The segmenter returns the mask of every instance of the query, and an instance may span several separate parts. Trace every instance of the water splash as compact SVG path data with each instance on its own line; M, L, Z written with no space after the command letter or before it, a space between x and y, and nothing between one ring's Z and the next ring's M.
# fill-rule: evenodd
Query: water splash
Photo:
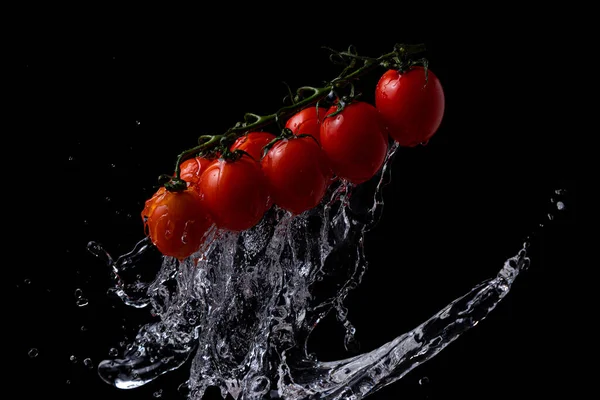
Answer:
M344 342L347 348L353 347L355 329L348 319L344 301L350 291L360 284L367 267L363 244L364 236L379 220L383 208L382 187L390 181L390 166L398 146L392 143L382 170L376 178L357 187L340 180L332 186L321 205L295 217L274 206L256 227L240 233L213 231L207 245L183 262L160 256L148 239L141 240L131 251L114 260L98 243L90 242L88 249L112 269L115 280L113 291L125 304L138 308L150 307L157 321L141 326L134 341L127 346L121 358L106 359L98 364L98 373L104 381L119 388L128 389L139 387L180 366L191 358L190 377L185 383L185 392L190 400L200 400L209 386L219 387L224 398L228 394L239 400L272 398L295 399L360 399L400 379L414 368L433 357L467 330L475 326L491 312L507 293L518 274L530 264L527 252L528 242L501 267L497 275L481 283L461 297L453 301L422 324L374 350L345 360L322 362L307 350L308 339L319 322L332 312L346 330Z

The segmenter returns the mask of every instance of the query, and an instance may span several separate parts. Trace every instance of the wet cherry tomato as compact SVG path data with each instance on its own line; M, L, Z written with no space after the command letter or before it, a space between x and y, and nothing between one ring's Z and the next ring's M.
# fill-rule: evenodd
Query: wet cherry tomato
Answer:
M320 134L321 146L329 161L334 174L343 179L355 184L365 182L374 176L382 166L388 150L388 136L380 119L377 109L369 103L355 100L349 104L338 114L325 118L321 125ZM336 111L338 106L333 106L327 111L327 115Z
M415 66L403 73L396 70L389 70L382 75L376 87L375 96L375 103L390 136L402 146L413 147L421 143L425 143L437 132L443 117L445 105L445 98L442 86L437 76L428 68L427 82L424 67Z
M260 162L263 152L263 148L275 138L275 135L267 132L251 132L237 139L230 148L232 152L237 149L245 151L253 158L257 161ZM273 202L270 195L266 205L266 210L271 209Z
M195 157L183 161L180 165L180 178L189 183L190 184L196 184L199 180L201 174L212 161L208 159L201 157Z
M209 211L217 227L232 231L241 231L251 228L261 220L265 212L269 196L266 179L260 164L247 155L242 155L239 159L227 161L222 158L218 159L208 166L202 174L199 181L198 186L203 198L203 203Z
M291 129L293 133L297 135L305 134L313 136L320 144L320 126L322 121L326 114L327 109L321 107L311 106L301 110L289 118L284 127Z
M171 192L162 187L147 201L141 215L144 222L144 227L147 235L163 255L173 257L182 260L199 250L205 239L205 235L213 223L206 208L202 203L201 196L193 185L186 189L178 192Z
M304 137L293 137L276 142L270 149L262 160L261 164L269 185L269 190L274 203L280 207L295 214L299 214L318 205L323 197L331 181L332 173L325 155L316 141L312 137L306 136Z

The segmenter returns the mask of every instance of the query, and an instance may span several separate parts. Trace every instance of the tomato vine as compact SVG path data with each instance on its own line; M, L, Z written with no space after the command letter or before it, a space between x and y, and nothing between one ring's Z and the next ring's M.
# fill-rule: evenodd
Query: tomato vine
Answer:
M222 134L212 135L201 135L198 139L198 145L184 151L177 156L174 175L161 175L158 182L169 191L174 192L184 191L187 187L187 183L180 177L182 163L186 160L197 155L207 155L214 154L217 149L229 156L228 146L237 138L248 132L257 130L276 122L280 121L305 107L316 104L317 109L321 100L326 99L331 102L338 99L337 110L327 115L333 116L342 111L345 106L355 98L353 81L379 67L397 70L401 72L405 71L412 66L420 64L424 67L427 80L427 60L423 58L414 60L410 56L424 52L425 44L396 44L392 51L375 58L359 55L354 46L350 45L347 51L339 51L326 47L331 53L329 57L330 61L338 65L344 65L342 72L323 87L302 86L297 89L295 96L291 97L292 104L283 107L269 115L260 115L252 113L245 113L243 121L238 122ZM341 91L349 87L349 95L341 95Z

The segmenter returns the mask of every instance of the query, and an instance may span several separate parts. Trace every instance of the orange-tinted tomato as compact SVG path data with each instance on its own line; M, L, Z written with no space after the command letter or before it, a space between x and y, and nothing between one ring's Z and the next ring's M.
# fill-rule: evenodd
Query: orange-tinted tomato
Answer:
M146 233L154 244L163 255L173 257L182 260L188 257L198 250L204 242L206 233L212 225L212 221L206 208L202 203L200 195L193 185L180 192L172 192L162 187L147 201L141 214L143 220Z
M180 178L187 182L191 184L196 184L199 180L201 174L208 166L213 160L211 160L201 157L195 157L183 161L180 165Z

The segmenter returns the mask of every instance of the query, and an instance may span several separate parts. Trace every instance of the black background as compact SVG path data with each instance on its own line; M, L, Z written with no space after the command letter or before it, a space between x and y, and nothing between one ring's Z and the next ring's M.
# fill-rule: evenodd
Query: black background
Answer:
M143 235L140 214L144 200L155 191L157 175L171 171L177 153L193 145L200 134L220 133L240 120L245 112L269 114L281 106L286 86L318 85L336 76L340 68L330 63L323 45L342 50L353 44L361 55L376 56L391 50L395 43L425 43L430 64L446 91L446 112L442 126L427 146L399 150L392 167L392 183L384 190L385 208L381 222L367 235L366 250L370 265L362 285L346 301L363 351L371 350L412 328L483 279L493 276L508 257L515 255L530 232L538 231L531 251L532 267L518 278L510 294L486 320L451 344L446 350L399 381L370 396L374 399L498 398L517 394L537 398L562 389L576 392L578 384L576 316L579 301L571 270L578 264L577 251L579 139L576 132L588 129L579 118L581 84L563 74L577 52L578 34L564 31L545 14L528 15L484 13L458 19L447 16L444 26L433 21L430 14L380 7L345 18L316 4L302 7L302 18L295 13L230 20L209 13L183 18L185 12L140 22L141 15L92 23L86 16L42 29L32 22L13 31L17 51L13 57L18 92L11 103L17 109L8 116L16 120L9 133L19 150L6 149L8 193L13 208L6 209L15 240L10 240L7 329L17 337L8 342L11 380L21 388L20 398L35 399L40 395L76 398L150 399L161 388L165 399L178 399L177 386L187 378L189 364L139 389L124 391L110 387L81 362L89 356L95 365L127 336L131 339L148 311L128 309L105 294L111 282L109 270L85 250L89 240L99 241L114 256L129 250ZM324 359L346 358L341 327L327 320L316 330L312 348ZM365 100L370 100L378 77L376 72L358 82ZM550 200L556 189L566 189L564 212L558 214ZM77 308L75 289L80 288L90 304ZM37 358L27 356L31 348L39 349ZM418 385L421 377L428 377L428 385ZM550 224L549 211L558 217ZM576 24L576 17L561 16Z

